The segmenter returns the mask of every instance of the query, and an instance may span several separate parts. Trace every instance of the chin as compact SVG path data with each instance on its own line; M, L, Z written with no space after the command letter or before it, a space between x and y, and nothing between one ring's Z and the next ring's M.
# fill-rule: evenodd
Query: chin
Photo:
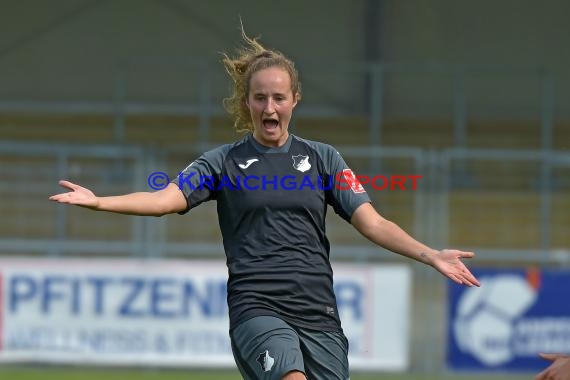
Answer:
M260 128L254 133L258 138L258 139L262 141L267 145L274 145L274 144L278 145L282 140L286 140L288 136L288 133L279 128L275 129L276 130L269 131Z

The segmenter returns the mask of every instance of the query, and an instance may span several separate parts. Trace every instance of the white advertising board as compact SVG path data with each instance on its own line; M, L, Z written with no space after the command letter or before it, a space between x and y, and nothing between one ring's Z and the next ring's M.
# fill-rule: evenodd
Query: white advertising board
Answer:
M228 331L229 324L226 297L227 270L223 262L204 261L89 259L30 259L2 258L0 264L0 362L25 361L119 365L192 366L221 368L234 366ZM402 265L363 266L335 264L335 290L344 331L350 342L350 364L352 369L406 370L409 364L409 319L411 276L410 269Z

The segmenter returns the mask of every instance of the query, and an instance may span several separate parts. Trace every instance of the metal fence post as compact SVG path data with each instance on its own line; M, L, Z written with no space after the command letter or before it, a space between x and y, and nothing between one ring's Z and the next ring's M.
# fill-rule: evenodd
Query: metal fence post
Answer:
M124 143L125 135L125 127L126 87L126 70L122 65L118 65L115 82L114 105L114 118L113 135L115 143Z
M545 265L548 252L551 248L551 227L550 223L552 202L551 204L552 178L552 170L551 153L552 145L554 101L553 84L552 77L547 73L543 73L542 78L541 130L541 139L542 153L539 192L540 190L540 248L542 248Z
M369 116L369 142L371 146L376 147L380 146L381 142L382 125L383 117L383 83L384 67L380 62L369 66L370 83ZM378 173L382 170L381 157L377 157L370 161L369 171L373 173Z
M204 146L209 143L211 124L211 94L212 88L210 68L207 61L203 61L201 65L200 64L202 73L200 83L200 99L199 118L200 122L199 133L199 142Z
M65 205L57 204L56 207L56 215L55 219L56 225L56 239L60 242L66 241L67 235L68 209ZM66 151L60 150L57 154L57 178L66 178L68 170L68 155ZM54 249L50 249L49 255L54 257L61 256L61 250Z
M463 67L457 67L454 73L454 91L455 89L453 106L454 129L454 145L458 147L464 147L466 142L467 130L467 109L466 96L465 75L465 71Z

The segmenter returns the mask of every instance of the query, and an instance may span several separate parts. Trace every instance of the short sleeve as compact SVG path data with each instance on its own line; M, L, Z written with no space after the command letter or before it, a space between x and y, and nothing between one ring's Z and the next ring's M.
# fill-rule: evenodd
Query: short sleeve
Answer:
M186 168L179 172L171 182L177 185L179 189L183 192L187 202L187 209L179 214L183 214L202 203L216 198L216 191L220 179L224 161L229 149L228 144L202 154L199 158L191 162Z
M337 150L330 145L322 144L323 145L319 148L329 183L327 193L327 202L332 206L336 213L349 223L353 213L361 204L371 202L367 193L360 183L357 181L356 177Z

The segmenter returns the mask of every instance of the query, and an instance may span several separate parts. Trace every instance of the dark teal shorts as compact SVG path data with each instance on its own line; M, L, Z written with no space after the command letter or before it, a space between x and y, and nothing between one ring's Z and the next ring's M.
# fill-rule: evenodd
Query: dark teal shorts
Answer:
M230 334L233 354L239 370L245 380L279 380L287 373L296 370L304 373L309 380L349 380L348 351L348 342L345 336L340 332L319 331L291 326L279 318L268 316L259 316L246 321L237 326Z

